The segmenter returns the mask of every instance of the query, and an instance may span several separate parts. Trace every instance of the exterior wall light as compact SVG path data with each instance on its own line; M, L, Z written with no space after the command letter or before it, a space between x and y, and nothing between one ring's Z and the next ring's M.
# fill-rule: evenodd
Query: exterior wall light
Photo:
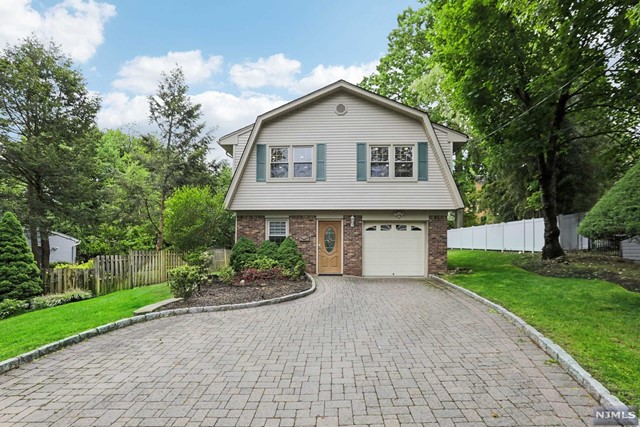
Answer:
M354 215L351 215L350 218L350 227L354 227L355 225L355 219Z

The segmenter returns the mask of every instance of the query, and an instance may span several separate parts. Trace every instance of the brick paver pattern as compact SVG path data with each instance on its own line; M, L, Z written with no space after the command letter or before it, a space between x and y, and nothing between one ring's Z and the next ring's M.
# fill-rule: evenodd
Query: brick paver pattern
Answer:
M320 277L317 292L306 298L278 305L227 312L186 315L150 321L87 340L0 376L0 425L190 426L397 425L515 426L590 425L594 400L539 348L503 318L481 304L457 292L423 280Z

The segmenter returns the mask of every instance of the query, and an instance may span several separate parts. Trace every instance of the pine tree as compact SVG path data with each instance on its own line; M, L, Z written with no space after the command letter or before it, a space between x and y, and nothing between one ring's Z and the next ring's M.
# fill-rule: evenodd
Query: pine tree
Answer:
M33 255L27 243L21 224L14 214L7 211L0 220L0 301L7 299L25 300L42 293L42 284L39 271Z

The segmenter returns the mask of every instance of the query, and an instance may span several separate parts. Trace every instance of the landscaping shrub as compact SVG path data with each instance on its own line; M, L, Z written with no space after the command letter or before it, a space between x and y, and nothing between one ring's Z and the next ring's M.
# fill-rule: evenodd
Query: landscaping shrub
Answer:
M42 283L38 266L28 245L21 224L12 212L5 212L0 221L0 302L6 299L25 300L42 293Z
M31 308L35 310L57 306L76 301L86 300L93 297L93 295L90 291L74 288L63 293L38 296L31 299Z
M205 279L199 267L189 265L177 267L169 271L170 280L169 285L172 293L174 297L188 299L198 288L199 284Z
M72 264L63 262L57 263L53 267L50 263L50 267L56 269L93 269L94 265L94 261L95 260L91 259L87 261L87 262L79 264Z
M231 285L236 274L234 270L231 266L226 266L218 270L216 274L219 280L228 285Z
M0 304L0 319L4 319L10 317L21 314L27 310L28 304L26 302L13 299L4 299Z
M254 283L263 281L274 280L282 280L286 279L282 269L275 267L277 268L263 269L247 268L243 270L240 276L241 280L243 280L247 283Z
M278 260L278 245L274 242L267 240L265 240L260 246L257 252L257 257L269 258L274 260Z
M205 274L211 262L212 256L205 248L199 248L194 250L190 251L184 255L183 259L190 265L198 267L203 274Z
M230 266L237 272L243 270L247 264L257 257L257 249L255 243L251 240L245 237L241 237L233 247L230 258Z
M278 248L278 256L277 260L281 267L284 274L290 278L297 278L303 275L306 269L306 264L295 242L291 237L287 237L280 245Z
M267 270L272 268L279 267L279 262L273 258L257 255L259 256L244 266L247 268L251 268L261 270Z

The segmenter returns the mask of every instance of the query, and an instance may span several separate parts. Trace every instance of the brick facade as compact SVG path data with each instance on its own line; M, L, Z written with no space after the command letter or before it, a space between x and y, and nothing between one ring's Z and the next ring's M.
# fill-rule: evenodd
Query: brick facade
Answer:
M355 216L355 223L354 227L350 227L350 216L345 215L343 223L343 250L344 252L343 257L344 261L343 270L344 275L362 276L362 221L362 216Z
M294 215L289 217L289 233L299 246L307 264L307 272L316 274L317 226L316 216L312 215ZM362 261L363 227L362 216L355 216L355 227L350 227L350 215L344 215L343 220L343 271L344 275L362 276ZM445 273L447 269L447 215L430 216L428 228L428 249L427 262L429 274L436 274ZM265 216L242 216L238 215L237 220L237 237L247 237L260 245L265 239Z
M302 253L306 263L306 269L308 273L315 274L316 272L316 217L312 215L308 215L304 216L289 216L289 234L296 242L299 248Z
M265 239L265 216L242 216L238 215L236 228L237 230L237 238L246 237L253 241L259 246Z
M428 234L428 256L427 261L429 274L439 274L446 273L447 269L447 229L448 225L446 215L439 215L435 216L430 216Z

